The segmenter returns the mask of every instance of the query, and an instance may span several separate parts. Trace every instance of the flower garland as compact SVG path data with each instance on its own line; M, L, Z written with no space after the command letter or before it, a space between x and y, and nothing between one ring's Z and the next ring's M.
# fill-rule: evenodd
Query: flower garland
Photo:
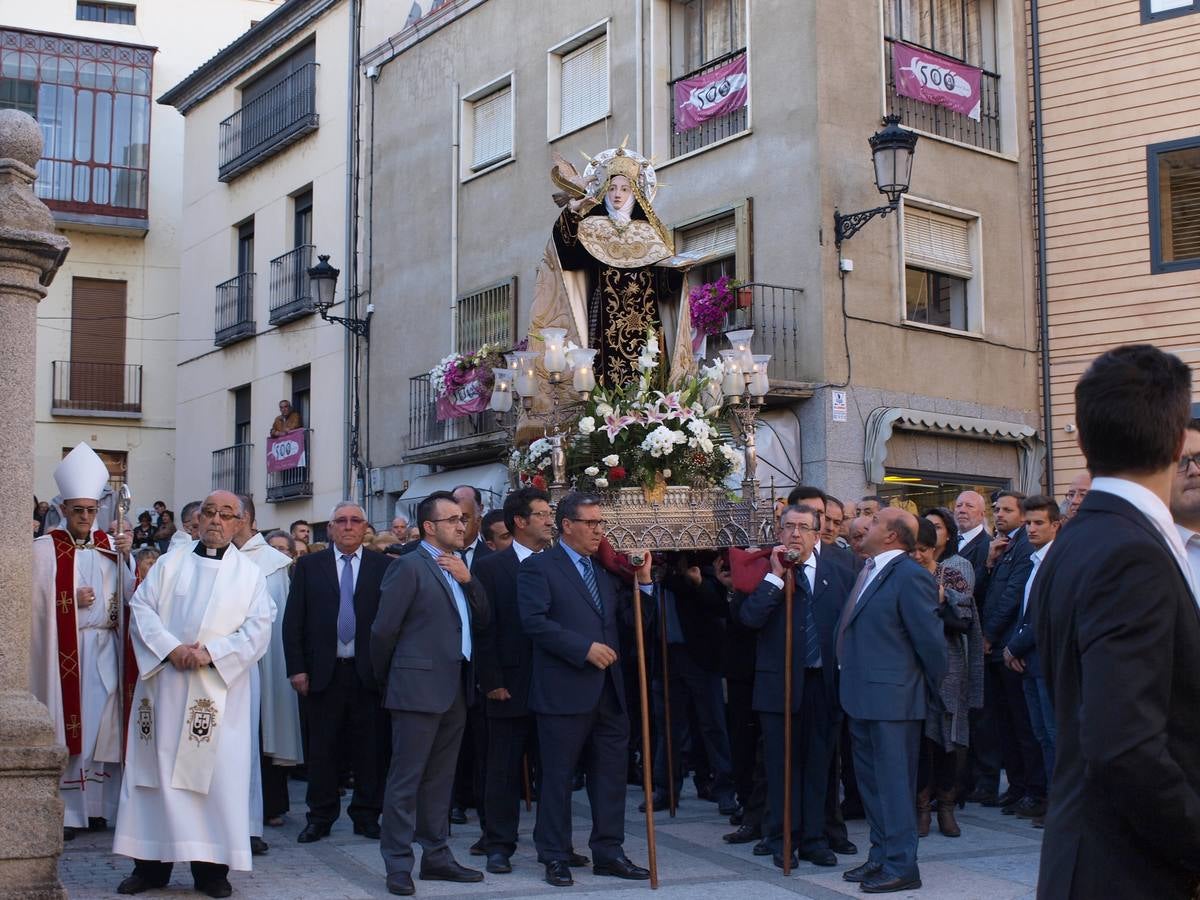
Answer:
M429 376L436 398L452 395L456 390L474 378L490 379L491 369L502 363L501 356L504 347L498 343L486 343L473 353L465 355L458 353L452 353L442 358L430 371Z

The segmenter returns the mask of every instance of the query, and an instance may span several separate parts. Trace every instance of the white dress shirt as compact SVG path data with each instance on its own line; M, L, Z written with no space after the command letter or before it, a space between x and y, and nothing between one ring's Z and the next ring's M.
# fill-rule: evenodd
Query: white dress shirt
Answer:
M481 534L473 543L462 551L461 555L469 571L473 563L473 560L477 550L483 542Z
M1195 532L1181 525L1176 525L1177 530L1183 542L1190 567L1190 576L1193 595L1200 606L1200 533Z
M863 584L862 589L858 596L859 601L865 594L869 586L887 564L896 557L905 553L903 549L894 549L882 552L874 557L874 565Z
M815 594L815 584L817 560L817 553L814 548L814 552L800 565L808 583L811 596ZM778 588L784 588L784 583L783 579L768 571L764 579Z
M518 563L520 563L530 556L540 552L523 545L519 540L513 539L512 546L517 556Z
M958 549L961 550L974 539L979 534L984 530L984 526L982 523L965 532L960 533L958 545Z
M1054 541L1051 541L1031 554L1030 559L1032 563L1032 568L1028 578L1024 587L1024 592L1021 610L1021 618L1024 617L1028 606L1032 585L1041 565Z
M361 568L362 550L361 544L353 554L347 554L351 557L350 562L354 586L356 590L358 574ZM353 639L345 644L338 639L336 657L341 658L353 658L355 654L355 643ZM343 568L347 563L342 560L343 553L334 545L333 549L335 556L336 573L338 577L339 591L339 601L340 599L340 586L343 573Z

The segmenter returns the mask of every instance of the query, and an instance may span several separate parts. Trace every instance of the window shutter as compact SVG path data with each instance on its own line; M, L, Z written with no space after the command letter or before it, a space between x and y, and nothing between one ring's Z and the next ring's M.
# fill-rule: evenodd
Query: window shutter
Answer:
M457 319L457 351L464 354L475 353L484 343L498 343L505 347L515 344L515 328L516 322L514 302L516 280L515 276L509 280L459 297L456 305Z
M974 274L970 243L970 222L911 207L906 206L904 210L904 248L906 264L922 268L935 270L967 279L973 278Z
M735 218L731 216L710 222L684 232L678 252L698 252L704 255L716 254L732 256L736 254L737 246L737 232Z
M561 97L560 130L565 133L606 115L609 106L607 52L606 35L563 56L561 62Z
M1200 258L1200 170L1190 166L1169 169L1170 239L1171 251L1169 256L1170 260L1190 260Z
M472 168L478 169L511 155L512 145L512 97L511 84L473 103L473 143Z

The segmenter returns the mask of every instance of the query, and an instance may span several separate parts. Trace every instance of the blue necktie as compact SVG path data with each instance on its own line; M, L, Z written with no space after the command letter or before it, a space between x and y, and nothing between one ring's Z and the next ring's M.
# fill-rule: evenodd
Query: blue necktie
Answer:
M580 557L579 564L583 579L589 590L592 603L596 611L603 617L604 613L603 609L603 605L590 559L586 557Z
M338 640L344 644L349 644L354 640L356 622L353 599L354 595L354 579L352 565L353 556L343 554L341 558L343 562L342 573L340 579L340 595L337 628Z
M795 569L796 582L802 597L805 611L804 616L805 640L805 668L811 668L819 666L821 661L820 652L820 639L817 631L813 607L813 598L809 586L805 568L801 566Z

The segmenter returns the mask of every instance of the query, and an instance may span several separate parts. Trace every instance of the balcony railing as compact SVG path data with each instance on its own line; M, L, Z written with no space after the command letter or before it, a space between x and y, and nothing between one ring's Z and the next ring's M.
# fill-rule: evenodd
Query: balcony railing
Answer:
M1000 117L999 74L983 70L980 84L980 121L975 121L967 116L938 105L930 104L897 93L892 61L894 38L885 38L885 62L887 105L888 113L899 115L903 125L963 143L997 152L1001 151L1001 126Z
M224 346L253 336L255 332L254 307L254 273L249 272L238 275L216 286L216 306L214 343L218 346Z
M697 127L677 133L676 125L675 84L679 81L708 73L745 54L746 48L741 48L708 62L703 66L668 83L669 101L672 112L671 133L671 158L680 156L746 130L748 126L748 105L726 114L709 119Z
M439 422L436 413L436 397L427 373L410 378L409 415L409 433L404 458L406 462L436 461L440 463L461 462L493 456L503 442L503 432L494 413L490 410L464 417Z
M95 415L119 418L139 418L142 410L142 366L116 363L97 363L59 360L52 362L52 415Z
M803 390L806 384L802 379L799 338L804 290L797 288L755 282L744 284L739 293L743 298L748 291L748 305L740 305L728 314L726 324L721 331L753 327L752 350L758 354L771 354L768 372L773 394L786 394L799 389ZM714 338L710 338L709 357L717 355L712 351ZM714 339L723 347L722 339L718 336Z
M212 456L212 490L223 490L241 494L249 494L251 481L250 475L254 444L244 443L213 451Z
M316 63L307 63L220 123L219 150L219 181L227 182L272 155L276 154L318 127L319 118L315 109Z
M284 324L314 312L307 269L312 266L312 257L316 246L306 243L272 260L270 273L269 320L272 324Z
M304 429L304 457L305 465L291 469L274 472L268 471L266 475L267 485L266 501L270 503L313 497L313 488L310 475L312 463L311 429Z

